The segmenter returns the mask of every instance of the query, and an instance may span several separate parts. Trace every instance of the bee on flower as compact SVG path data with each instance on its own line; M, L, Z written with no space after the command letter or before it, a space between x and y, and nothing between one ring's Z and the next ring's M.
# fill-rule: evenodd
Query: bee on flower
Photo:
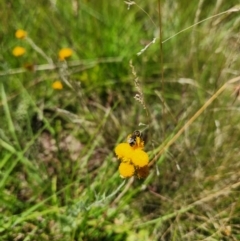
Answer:
M118 158L121 162L119 168L120 175L122 178L126 178L131 177L135 175L139 178L143 178L147 176L148 174L148 168L149 158L147 153L143 150L144 146L144 142L141 135L140 131L134 131L132 134L128 135L126 143L121 143L116 146L115 151L116 154Z

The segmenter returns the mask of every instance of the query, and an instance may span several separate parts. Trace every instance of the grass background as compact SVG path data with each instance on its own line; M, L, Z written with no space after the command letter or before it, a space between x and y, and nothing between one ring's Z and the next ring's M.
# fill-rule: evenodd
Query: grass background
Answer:
M173 1L138 1L129 7L124 1L92 1L88 0L54 1L21 1L0 1L1 26L0 43L1 50L0 61L0 116L0 234L1 240L128 240L240 240L239 165L239 99L235 101L238 91L238 81L225 85L229 80L239 76L239 7L235 1ZM131 179L125 181L119 177L117 160L114 154L114 147L136 129L142 130L145 137L146 149L154 162L150 174L145 180ZM134 98L136 91L130 60L131 60L140 82L149 115ZM49 57L48 61L25 41L16 39L14 35L16 30L21 28L27 31L30 39ZM58 62L58 51L64 47L71 47L75 52L66 65ZM24 46L28 52L18 59L10 53L16 45ZM56 91L50 87L56 79L65 79L63 91ZM223 93L216 95L207 109L206 103L224 84ZM27 63L37 66L35 71L28 71L22 67ZM155 38L156 42L141 54L136 54ZM203 110L192 123L191 118L203 106ZM183 130L177 140L174 136L179 130ZM163 45L160 44L160 22ZM162 11L159 16L159 3Z

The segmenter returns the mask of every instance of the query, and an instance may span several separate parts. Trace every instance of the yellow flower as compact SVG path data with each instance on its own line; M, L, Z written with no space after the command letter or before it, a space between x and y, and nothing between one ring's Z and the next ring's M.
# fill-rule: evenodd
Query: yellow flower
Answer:
M72 49L68 48L64 48L60 50L58 54L60 60L62 61L71 56L73 52Z
M63 89L63 85L62 85L61 81L58 80L54 82L53 81L52 88L56 90L60 90Z
M15 37L19 39L23 39L27 36L27 32L21 29L18 29L15 33Z
M132 177L134 175L135 171L135 170L134 166L128 163L124 162L122 162L119 167L120 176L123 178Z
M142 150L137 149L139 150L134 150L134 151L131 157L131 160L134 165L138 167L142 167L148 165L149 159L148 154Z
M127 143L120 143L120 144L116 146L115 151L115 152L117 156L117 157L121 159L122 158L128 159L131 158L132 154L133 150L134 151L132 147Z
M149 159L148 154L144 151L142 150L144 146L144 142L139 131L135 131L135 132L127 137L127 142L118 144L115 149L115 152L117 156L120 160L121 162L119 168L120 175L125 178L128 177L135 175L140 178L146 177L148 174L148 167Z
M26 51L25 48L18 46L16 47L12 50L12 54L16 57L22 56Z

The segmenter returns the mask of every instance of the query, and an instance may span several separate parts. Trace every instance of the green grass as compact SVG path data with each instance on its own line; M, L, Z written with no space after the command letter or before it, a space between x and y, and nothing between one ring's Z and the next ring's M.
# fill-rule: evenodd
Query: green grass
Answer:
M130 241L137 240L240 240L239 165L239 101L234 94L238 88L239 64L239 11L235 1L198 2L179 1L172 3L168 1L138 1L129 8L124 1L55 1L24 1L0 2L1 23L0 32L0 116L0 241L55 240L77 241L84 240ZM150 175L144 180L133 178L124 180L119 177L118 168L119 163L114 153L114 147L136 129L143 131L147 151L151 159ZM130 60L141 85L147 110L133 98L137 92ZM67 61L67 65L58 61L58 51L65 47L73 48L74 54ZM15 31L20 28L26 30L33 43L15 38ZM18 58L12 55L12 49L18 45L26 47L26 54ZM52 83L59 78L63 83L63 90L52 90ZM158 5L161 2L161 19L162 47L160 43ZM29 71L23 67L26 63L35 65L35 71ZM157 41L137 56L155 37ZM233 7L236 9L225 12Z

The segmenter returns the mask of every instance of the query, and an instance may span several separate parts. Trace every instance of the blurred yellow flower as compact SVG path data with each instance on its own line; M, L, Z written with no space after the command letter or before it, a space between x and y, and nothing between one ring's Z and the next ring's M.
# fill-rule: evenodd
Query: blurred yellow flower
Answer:
M54 82L53 81L52 88L56 90L60 90L63 89L63 85L62 85L61 81L58 80Z
M12 54L16 57L22 56L26 51L25 48L18 46L17 46L12 50Z
M18 29L15 33L15 37L19 39L22 39L26 37L27 36L27 32L21 29Z
M135 175L139 178L143 178L147 176L148 174L148 167L149 159L148 154L144 151L142 150L144 146L144 142L142 139L140 131L136 131L132 134L128 135L126 143L121 143L116 146L115 151L115 152L117 156L120 160L121 162L119 168L120 176L124 178L129 177Z
M72 49L68 48L63 48L59 51L58 55L60 60L62 61L71 56L73 52Z
M123 178L132 177L134 174L135 170L134 166L128 163L122 162L119 167L119 172L121 177Z

